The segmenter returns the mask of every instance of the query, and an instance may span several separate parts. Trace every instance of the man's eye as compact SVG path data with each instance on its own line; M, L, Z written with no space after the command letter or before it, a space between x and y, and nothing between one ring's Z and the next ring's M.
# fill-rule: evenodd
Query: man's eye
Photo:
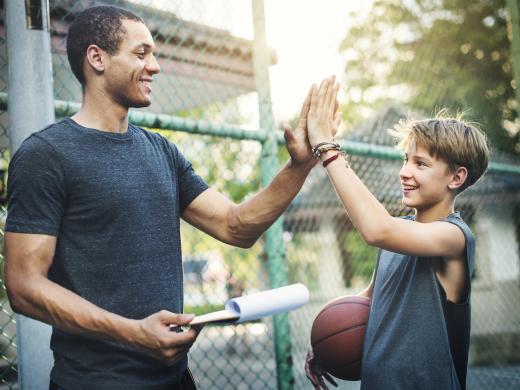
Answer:
M140 59L144 59L145 55L144 53L137 53L137 57Z

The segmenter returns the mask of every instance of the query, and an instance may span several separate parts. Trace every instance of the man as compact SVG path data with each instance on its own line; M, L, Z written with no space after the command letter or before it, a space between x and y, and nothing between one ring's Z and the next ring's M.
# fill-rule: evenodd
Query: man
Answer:
M71 68L83 87L83 103L79 112L30 136L13 157L9 170L8 207L5 240L6 259L5 279L11 305L15 311L53 325L51 344L55 360L51 376L51 387L62 389L148 389L191 388L186 356L201 329L193 327L184 332L171 332L171 325L187 325L194 316L182 314L183 299L179 225L181 218L219 240L240 247L249 248L284 210L298 191L315 162L310 152L304 129L310 96L303 105L298 130L286 129L285 136L290 159L270 185L244 203L237 205L206 185L176 147L157 134L145 131L128 123L128 108L150 106L153 78L161 71L154 55L155 45L149 30L138 16L119 8L104 6L87 9L76 16L69 30L67 52Z

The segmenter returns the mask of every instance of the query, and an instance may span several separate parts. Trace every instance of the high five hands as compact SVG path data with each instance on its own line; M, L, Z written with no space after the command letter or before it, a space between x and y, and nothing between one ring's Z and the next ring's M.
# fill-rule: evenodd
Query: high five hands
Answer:
M335 76L323 80L318 88L314 83L310 89L302 106L297 126L295 131L288 126L284 126L284 135L287 149L291 157L292 161L299 164L304 163L310 163L314 165L317 161L314 158L311 151L311 147L321 142L331 142L336 134L341 122L341 115L338 111L339 103L338 105L337 96L339 89L339 84L335 84Z
M323 142L332 142L336 134L341 123L341 115L338 111L338 104L337 97L340 85L335 82L335 76L323 80L318 88L315 84L311 88L311 93L310 106L307 118L307 127L308 137L311 147Z

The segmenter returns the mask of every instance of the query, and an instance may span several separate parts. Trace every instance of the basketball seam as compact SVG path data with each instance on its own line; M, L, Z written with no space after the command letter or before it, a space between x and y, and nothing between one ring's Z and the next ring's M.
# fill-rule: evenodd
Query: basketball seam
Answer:
M365 324L360 324L351 327L347 329L342 329L321 339L317 340L314 344L316 345L322 342L327 339L336 335L343 332L347 332L347 333L353 330L357 329L361 327L365 327L367 325Z

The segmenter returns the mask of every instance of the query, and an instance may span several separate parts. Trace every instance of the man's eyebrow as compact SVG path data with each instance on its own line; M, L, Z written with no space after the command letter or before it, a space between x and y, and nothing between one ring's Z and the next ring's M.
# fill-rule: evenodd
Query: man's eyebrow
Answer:
M138 49L143 48L152 50L155 49L155 46L152 45L147 43L141 43L137 45L136 44L135 49Z

